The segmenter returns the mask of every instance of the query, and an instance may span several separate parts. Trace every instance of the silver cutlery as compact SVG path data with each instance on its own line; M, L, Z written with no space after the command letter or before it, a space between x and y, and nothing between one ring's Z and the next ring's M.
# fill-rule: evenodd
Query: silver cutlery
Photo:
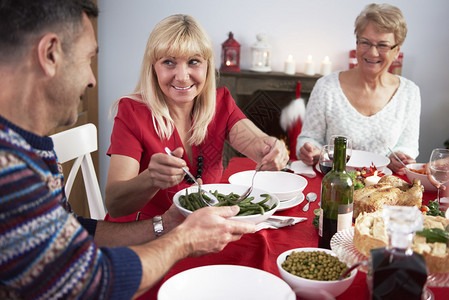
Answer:
M407 170L409 169L403 162L395 153L395 151L394 153L390 147L387 148L390 150L390 151L394 156Z
M193 181L195 183L198 185L198 193L200 198L206 205L211 206L215 205L215 204L219 203L219 201L214 195L209 192L202 189L200 184L192 174L184 167L182 167L182 169ZM174 156L171 150L167 147L165 147L165 149L166 153L172 156ZM203 197L203 193L204 194L210 199L210 201L206 201Z
M311 192L306 195L306 200L308 201L304 207L303 206L303 211L308 211L310 203L313 202L317 199L317 194L312 192Z
M253 189L254 185L254 180L257 173L262 167L262 165L261 164L259 168L256 168L255 173L254 173L251 181L251 185L246 192L241 195L236 201L236 203L238 203L242 201L248 197L251 193ZM276 139L273 144L270 148L268 154L273 149L277 141L277 139Z

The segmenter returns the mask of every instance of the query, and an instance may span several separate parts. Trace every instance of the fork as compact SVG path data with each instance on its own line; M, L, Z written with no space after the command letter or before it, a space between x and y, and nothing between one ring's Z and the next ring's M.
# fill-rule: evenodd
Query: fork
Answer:
M390 151L399 162L400 162L408 171L409 169L399 157L395 154L389 146L388 148Z
M208 206L214 206L214 205L219 203L219 200L211 193L206 191L201 188L201 185L191 173L184 167L182 167L182 169L193 181L195 183L198 185L198 193L201 200ZM174 156L171 150L167 147L165 147L165 152L170 155ZM203 193L211 200L209 201L205 200L203 197Z
M254 180L257 173L261 169L263 165L261 164L259 168L257 170L257 167L254 173L251 181L251 185L246 192L241 195L236 201L236 203L239 203L248 197L251 193L253 189L254 185ZM273 144L270 148L268 153L271 152L271 151L275 145L277 141L277 139L276 139Z

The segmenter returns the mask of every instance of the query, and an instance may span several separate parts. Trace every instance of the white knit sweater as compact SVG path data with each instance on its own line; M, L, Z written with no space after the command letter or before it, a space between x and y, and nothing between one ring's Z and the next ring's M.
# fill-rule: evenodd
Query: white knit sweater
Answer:
M392 148L393 151L405 153L414 158L418 156L421 101L419 87L411 81L398 75L401 84L393 97L385 107L374 115L368 117L361 114L352 106L342 91L339 80L339 72L335 72L329 75L319 79L314 87L307 105L305 119L301 133L298 137L297 154L305 142L310 142L319 148L328 142L331 135L338 134L349 136L353 141L353 149L369 151L388 156L389 152L388 147Z

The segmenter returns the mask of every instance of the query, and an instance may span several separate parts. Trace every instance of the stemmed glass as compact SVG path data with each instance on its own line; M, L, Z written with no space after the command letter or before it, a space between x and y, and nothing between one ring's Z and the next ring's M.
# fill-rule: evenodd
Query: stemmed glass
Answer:
M321 150L319 160L319 167L321 171L324 175L328 173L332 168L333 161L332 156L333 158L333 152L330 152L330 148L329 145L324 145Z
M330 154L332 159L333 157L333 152L334 142L335 138L340 136L345 137L347 141L346 146L346 162L348 162L352 154L352 139L349 137L344 135L340 135L336 134L338 135L333 135L330 137L328 145L329 145L329 150L331 154Z
M442 185L449 182L449 149L437 148L432 151L430 158L429 165L430 174L435 181ZM439 193L441 188L437 188L437 200L440 204L440 197Z

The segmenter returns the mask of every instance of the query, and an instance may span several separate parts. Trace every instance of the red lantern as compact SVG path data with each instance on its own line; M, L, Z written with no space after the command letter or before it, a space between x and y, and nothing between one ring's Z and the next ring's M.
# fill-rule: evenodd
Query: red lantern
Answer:
M240 45L233 37L233 33L229 31L229 38L222 44L221 65L220 70L224 72L241 72L240 65Z

